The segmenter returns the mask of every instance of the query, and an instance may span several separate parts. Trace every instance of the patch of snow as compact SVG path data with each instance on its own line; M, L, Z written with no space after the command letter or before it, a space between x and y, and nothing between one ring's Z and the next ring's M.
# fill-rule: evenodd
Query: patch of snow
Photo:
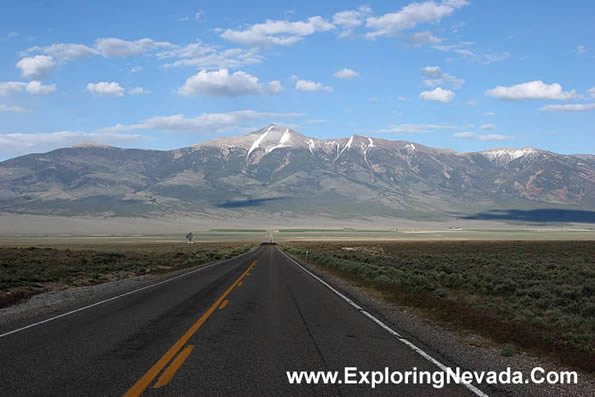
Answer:
M535 153L538 151L535 149L530 147L526 147L521 149L496 149L480 152L484 156L491 160L507 163L511 161L529 154Z
M343 149L340 152L337 157L338 160L338 158L346 149L350 148L353 142L354 136L352 135L349 139L347 143ZM337 147L338 149L338 146Z
M349 139L344 149L344 150L351 147L354 137L353 134Z
M267 130L267 131L254 141L249 150L247 154L247 158L256 148L258 148L260 144L274 126L271 125Z
M281 137L278 144L265 150L266 153L269 153L276 149L286 147L291 147L291 145L287 144L290 140L291 139L291 135L288 128L287 128Z
M367 152L370 148L375 147L375 146L372 139L368 137L369 144L367 145L363 151L364 155L365 156ZM362 146L363 148L365 144L362 144Z
M407 144L406 146L405 144L405 149L407 149L409 151L413 151L417 148L414 147L416 146L412 144Z
M315 147L315 143L313 139L310 139L307 141L309 150L311 154L313 154L313 150Z
M290 141L291 136L289 130L290 129L286 129L286 130L283 134L279 142L279 145L283 145Z
M286 147L291 147L291 145L286 145L281 144L265 149L265 153L269 153L276 149Z

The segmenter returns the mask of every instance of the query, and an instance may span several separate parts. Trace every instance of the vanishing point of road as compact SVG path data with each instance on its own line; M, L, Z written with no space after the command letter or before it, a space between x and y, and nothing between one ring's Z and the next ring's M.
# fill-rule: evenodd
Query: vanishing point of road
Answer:
M391 328L288 257L275 244L264 244L249 252L216 264L200 268L138 290L29 327L0 335L0 395L7 396L228 396L307 396L311 395L346 396L374 395L431 396L467 396L482 395L478 388L447 384L442 390L426 385L379 385L373 390L367 385L293 385L288 382L286 371L336 370L342 373L345 367L356 367L360 370L375 371L387 367L394 371L437 371L441 363L403 338Z

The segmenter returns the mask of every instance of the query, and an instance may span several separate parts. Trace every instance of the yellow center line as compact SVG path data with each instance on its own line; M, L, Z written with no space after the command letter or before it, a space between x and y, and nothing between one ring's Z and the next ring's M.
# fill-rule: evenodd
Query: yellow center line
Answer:
M221 310L228 304L229 300L227 299L223 301L219 307L220 311Z
M157 382L153 387L155 388L159 388L168 384L184 362L190 354L194 348L194 345L187 345L185 349L175 358L166 370L162 373Z
M204 323L233 289L237 285L241 284L241 281L245 276L255 265L257 261L254 261L246 270L214 303L186 332L135 384L124 394L124 397L135 397L140 396L160 372L186 343L192 336Z

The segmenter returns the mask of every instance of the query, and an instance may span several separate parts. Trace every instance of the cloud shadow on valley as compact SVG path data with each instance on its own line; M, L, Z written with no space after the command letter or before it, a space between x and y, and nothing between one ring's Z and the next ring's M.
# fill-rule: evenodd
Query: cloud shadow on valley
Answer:
M468 216L459 217L462 219L481 220L504 220L530 222L551 222L574 223L595 223L595 211L583 210L561 209L537 209L531 210L509 209L505 210L499 209L494 209Z

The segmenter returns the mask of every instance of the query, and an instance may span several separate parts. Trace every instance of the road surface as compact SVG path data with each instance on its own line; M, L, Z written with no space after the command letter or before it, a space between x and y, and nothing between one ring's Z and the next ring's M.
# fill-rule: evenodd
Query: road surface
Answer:
M479 391L459 384L436 389L429 385L381 385L372 390L369 385L299 385L289 384L285 371L337 370L343 373L345 366L367 371L383 370L386 366L392 371L435 371L440 368L424 352L416 351L388 329L358 309L282 253L276 245L261 245L253 251L165 282L14 333L0 336L0 395L7 396L138 396L228 395L249 396L365 395L466 396L478 395Z

